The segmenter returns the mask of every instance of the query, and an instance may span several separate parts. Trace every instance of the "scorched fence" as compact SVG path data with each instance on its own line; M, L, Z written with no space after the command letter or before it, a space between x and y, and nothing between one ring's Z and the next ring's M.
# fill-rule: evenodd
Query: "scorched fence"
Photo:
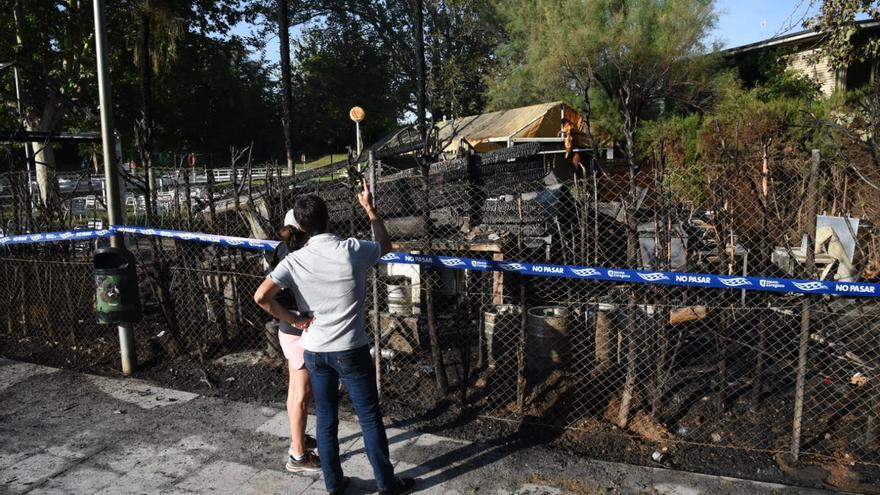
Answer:
M128 229L127 240L137 259L145 318L135 326L141 368L148 377L171 385L215 390L251 399L276 400L285 394L283 366L272 324L251 298L266 273L267 242L194 235L198 233L276 239L284 212L300 194L318 194L329 204L334 233L370 239L370 228L354 197L361 167L395 243L395 251L371 272L367 306L382 400L400 414L418 415L442 404L503 421L549 426L585 442L617 436L659 452L700 446L799 456L806 460L875 466L880 462L880 297L873 270L880 244L870 218L841 201L834 177L817 155L776 161L767 173L732 170L688 192L659 155L645 161L637 171L611 160L580 166L534 143L432 163L415 156L402 160L363 160L338 179L344 163L294 179L277 177L255 186L235 184L202 202L184 201L148 229ZM3 354L88 369L114 366L118 349L113 330L95 323L91 255L104 239L71 239L0 247L0 314L4 315ZM3 228L16 232L8 207Z

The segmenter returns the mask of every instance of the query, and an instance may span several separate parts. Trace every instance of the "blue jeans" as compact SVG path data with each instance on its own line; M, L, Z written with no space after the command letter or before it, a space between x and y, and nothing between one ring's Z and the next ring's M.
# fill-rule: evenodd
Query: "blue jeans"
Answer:
M371 464L379 490L391 489L398 483L390 459L388 443L378 399L375 368L367 345L353 350L334 352L304 352L305 363L310 375L311 385L317 412L316 437L326 487L329 492L341 487L343 476L339 454L338 431L339 383L341 379L357 414L364 440L366 453Z

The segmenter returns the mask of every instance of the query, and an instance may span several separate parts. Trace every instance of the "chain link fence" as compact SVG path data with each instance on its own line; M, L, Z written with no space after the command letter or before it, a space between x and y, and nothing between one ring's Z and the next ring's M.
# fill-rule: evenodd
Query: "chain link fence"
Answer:
M872 212L845 198L832 167L812 167L809 156L772 158L770 168L721 169L710 182L683 177L657 153L633 168L615 159L586 165L542 144L531 143L429 164L409 154L351 165L340 163L290 179L274 175L215 188L207 184L202 195L185 191L162 218L150 218L150 227L275 239L284 213L297 195L316 194L327 200L334 233L369 239L371 227L355 202L356 167L365 170L397 252L444 256L446 267L386 261L373 270L367 304L382 398L398 417L420 417L441 407L511 424L541 425L569 444L592 445L589 452L617 459L614 451L640 452L635 458L681 459L680 466L703 470L688 452L733 451L729 463L755 454L774 459L786 474L796 467L784 454L795 451L806 461L855 469L876 481L880 453L880 299L768 292L736 284L726 289L561 277L551 269L542 276L461 268L461 259L675 272L698 278L706 274L747 277L877 281L878 237ZM127 240L138 261L145 319L135 327L142 375L167 385L213 391L238 398L278 401L286 391L286 377L272 326L251 298L266 272L266 252L161 237L129 235ZM0 247L0 314L6 314L2 354L82 369L116 368L118 350L114 330L94 323L91 255L101 240ZM4 229L22 233L27 222L23 201L4 203ZM70 228L77 222L70 212L57 214L59 227ZM736 466L712 469L735 474ZM139 224L134 209L128 224Z

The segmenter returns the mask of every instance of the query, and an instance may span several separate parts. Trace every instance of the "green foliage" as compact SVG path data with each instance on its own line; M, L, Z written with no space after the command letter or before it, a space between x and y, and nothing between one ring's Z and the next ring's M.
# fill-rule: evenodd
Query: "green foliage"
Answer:
M490 85L490 101L494 107L508 101L551 100L590 97L597 122L602 123L610 134L625 137L628 159L633 160L635 135L642 119L662 113L667 102L685 103L699 93L715 60L708 55L709 48L705 41L716 19L712 0L587 0L574 4L559 0L509 0L497 4L508 29L510 41L497 53L508 61L507 69L498 73ZM604 100L596 97L595 88L604 93ZM610 118L612 108L618 114L616 119Z
M225 157L230 146L243 147L255 142L255 159L266 159L283 149L281 127L276 108L275 84L268 67L251 59L247 47L238 39L221 39L190 32L184 40L174 63L155 80L157 150L193 150L207 153L214 152ZM135 118L139 117L139 107L135 106L133 113L124 115L132 130ZM128 90L133 93L139 90L136 85ZM140 100L132 97L134 103Z
M185 32L185 25L182 17L184 4L167 2L167 0L140 0L132 6L132 22L142 24L146 21L149 25L150 39L146 42L150 60L141 60L141 51L144 41L142 36L143 24L139 32L128 32L129 41L133 45L134 64L139 67L143 64L147 64L154 73L158 74L166 64L170 63L176 58L178 45Z
M256 160L280 157L283 151L276 66L255 58L250 46L264 47L265 40L277 35L276 0L122 0L106 4L115 123L128 157L135 157L134 127L142 111L141 83L138 69L144 17L150 19L150 64L153 70L154 153L191 151L223 157L231 146L242 147L254 142ZM353 128L346 112L355 104L365 107L368 115L363 127L367 144L396 127L413 112L415 86L409 0L289 0L290 20L301 38L295 48L293 130L297 148L307 151L341 149L354 143ZM17 15L0 15L0 60L18 60L22 67L23 102L28 121L42 130L95 130L99 128L91 2L84 0L57 2L13 0ZM506 34L491 4L477 0L425 0L429 111L437 118L483 112L486 100L487 73L498 61L492 54ZM0 77L1 125L5 128L16 127L11 77ZM256 36L243 38L230 32L238 22L256 23L260 28ZM81 158L74 147L58 151L61 166L80 166Z
M737 80L725 79L718 84L716 98L709 112L668 116L658 120L646 122L643 128L641 153L646 154L662 150L666 157L666 185L678 199L697 206L705 200L710 184L717 180L733 165L745 168L737 172L754 177L760 176L760 160L766 145L769 154L774 160L774 169L793 167L788 171L793 174L801 173L802 160L785 161L787 157L806 156L805 150L825 145L826 133L817 132L816 120L826 113L825 106L800 97L769 96L764 87L743 89Z
M701 204L704 198L705 185L707 181L707 171L701 159L701 138L704 126L704 117L696 112L685 116L674 116L661 120L646 122L642 132L646 152L662 149L666 155L666 165L665 186L680 200L697 205Z
M746 168L741 172L754 177L759 176L760 159L766 146L769 154L775 161L774 168L791 167L790 173L799 174L803 160L787 161L783 158L805 156L807 150L817 147L827 149L829 136L817 123L826 116L832 106L830 102L811 99L798 92L782 95L763 85L747 89L728 73L715 78L712 100L703 112L664 114L660 118L645 123L641 132L640 153L644 155L663 150L667 160L667 187L681 200L697 205L706 199L709 184L716 180L732 165Z
M866 38L860 37L857 19L867 18L873 20L880 20L880 0L811 0L811 4L821 4L818 14L805 22L805 28L814 29L824 32L819 52L827 57L833 68L844 68L855 62L876 59L880 54L880 38L873 36Z
M497 64L497 59L492 54L505 35L502 24L492 4L482 0L428 0L426 4L427 11L426 50L428 69L427 91L430 111L436 120L444 116L448 118L476 114L482 112L486 104L485 96L487 78Z
M496 64L494 50L504 37L504 30L491 3L480 0L425 0L423 7L427 86L427 109L435 119L483 112L486 102L486 75ZM303 31L327 29L329 33L338 32L339 19L349 18L386 60L383 64L387 72L382 79L393 79L395 87L405 88L408 97L397 110L402 114L414 111L416 86L412 28L411 23L413 2L405 0L289 0L291 25L300 26ZM262 26L260 35L251 41L259 46L264 37L273 36L276 31L276 0L249 0L245 10L247 19ZM339 54L344 57L335 63L343 66L346 62L343 52Z
M780 97L789 98L816 99L821 93L821 87L805 74L793 70L788 67L785 52L780 49L763 51L758 57L756 63L760 78L758 82L762 99L767 100Z
M238 0L170 2L150 0L150 9L166 8L161 14L152 12L174 26L170 38L154 37L162 46L152 47L166 67L154 81L157 150L210 152L227 150L229 145L248 145L252 136L242 135L241 128L247 128L257 140L260 150L275 148L278 121L274 114L273 84L265 67L250 60L250 54L241 40L225 35L239 17ZM0 15L0 60L16 60L21 66L22 100L26 117L35 128L49 131L68 130L94 131L99 128L93 33L92 3L87 1L47 2L16 1L15 16ZM109 57L116 129L120 132L126 154L133 155L133 128L141 108L140 84L135 63L139 22L133 22L145 6L143 0L109 3L106 8ZM0 98L6 109L14 95L11 77L1 77ZM79 166L81 160L62 150L59 156L69 165Z
M567 76L562 75L564 68L560 65L555 66L551 63L544 63L544 56L553 52L556 32L563 29L545 18L548 14L542 4L561 3L552 1L543 2L528 0L495 0L494 4L506 27L508 34L508 41L497 48L496 55L500 61L494 73L489 75L488 88L489 109L495 110L528 105L578 96L579 90L565 84ZM560 8L560 5L548 5L547 8ZM547 30L548 24L553 30Z
M93 27L90 2L71 2L64 7L56 6L54 2L29 2L18 0L10 8L8 2L0 19L0 60L18 62L20 69L22 100L26 119L36 128L53 131L61 125L91 118L95 123L97 92L92 93L95 70L92 36ZM4 71L2 79L2 97L4 106L13 105L14 91L10 72ZM108 25L121 20L119 16L108 12Z
M294 127L298 144L308 150L341 149L354 142L354 125L348 117L349 108L362 106L368 114L361 127L366 144L395 128L405 109L409 96L408 81L395 76L394 61L389 59L379 36L368 26L360 25L354 17L339 12L325 20L322 25L310 27L304 32L295 49L294 84Z

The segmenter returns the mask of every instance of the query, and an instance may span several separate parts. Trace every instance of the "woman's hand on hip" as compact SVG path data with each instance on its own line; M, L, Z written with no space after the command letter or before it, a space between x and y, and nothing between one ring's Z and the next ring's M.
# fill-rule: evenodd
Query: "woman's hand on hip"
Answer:
M292 315L292 321L290 322L293 327L306 331L308 330L314 320L314 317L308 317L302 316Z

